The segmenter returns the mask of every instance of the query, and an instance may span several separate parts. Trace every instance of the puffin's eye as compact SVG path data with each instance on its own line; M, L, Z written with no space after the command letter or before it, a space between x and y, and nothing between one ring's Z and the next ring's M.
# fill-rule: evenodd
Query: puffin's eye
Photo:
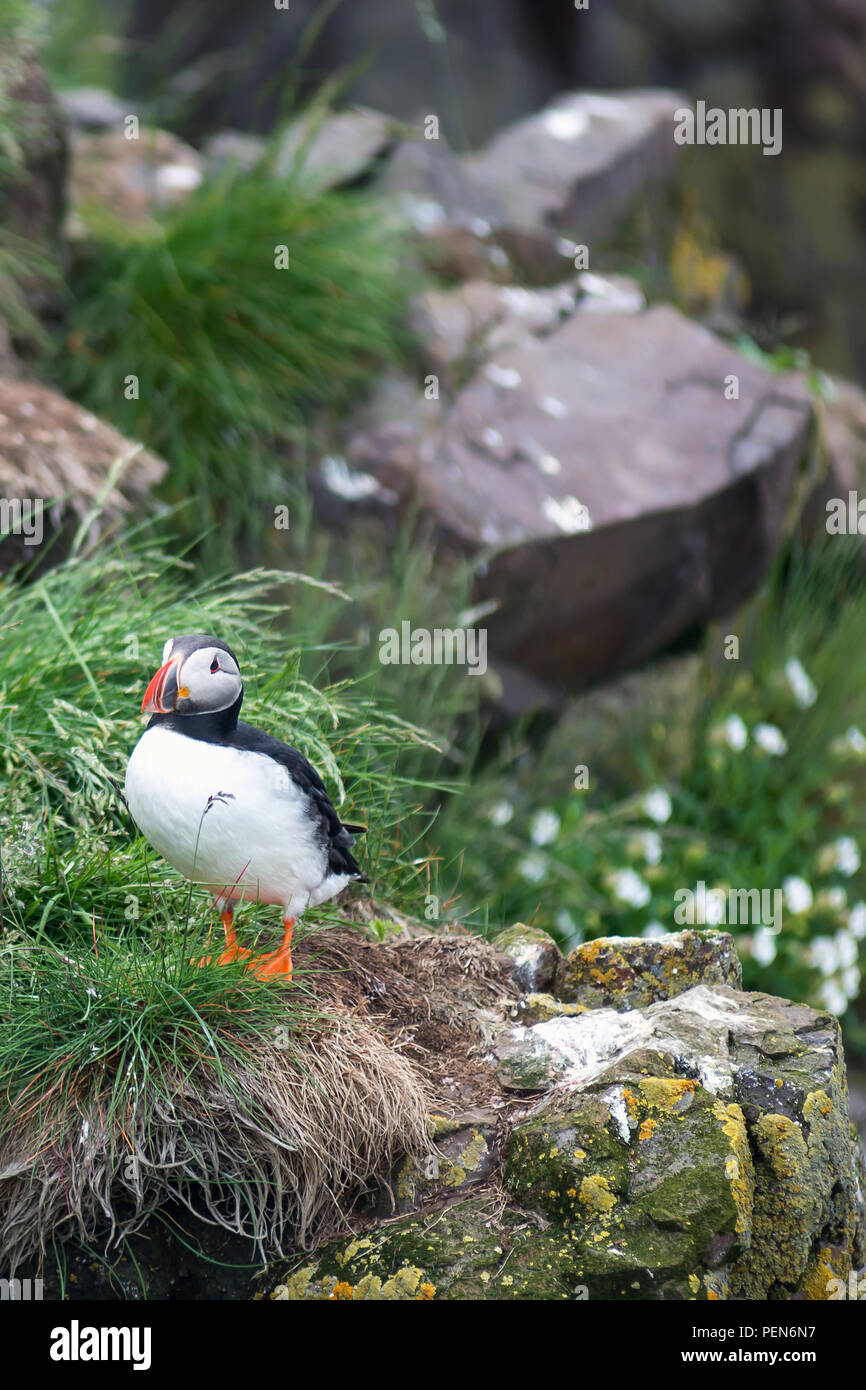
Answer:
M221 669L219 663L218 657L215 657L212 662L210 666L210 673L215 673Z

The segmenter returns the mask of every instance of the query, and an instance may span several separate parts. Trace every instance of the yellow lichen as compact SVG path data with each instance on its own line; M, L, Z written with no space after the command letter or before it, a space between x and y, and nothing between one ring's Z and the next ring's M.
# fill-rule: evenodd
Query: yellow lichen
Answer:
M735 1102L727 1105L718 1100L713 1106L713 1114L720 1123L722 1130L729 1142L731 1153L725 1164L725 1173L730 1184L736 1210L735 1230L741 1235L748 1235L751 1231L754 1201L754 1173L745 1120L742 1110Z
M582 1179L579 1191L579 1202L598 1212L607 1212L616 1205L617 1197L610 1189L608 1180L603 1175L595 1174Z

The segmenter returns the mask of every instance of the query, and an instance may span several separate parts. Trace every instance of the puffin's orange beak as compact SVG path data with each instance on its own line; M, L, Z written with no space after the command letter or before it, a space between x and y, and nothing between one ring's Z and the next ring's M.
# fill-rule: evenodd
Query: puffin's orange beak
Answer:
M179 661L177 657L166 662L155 674L146 689L141 708L143 713L167 713L174 710L179 693L177 680Z

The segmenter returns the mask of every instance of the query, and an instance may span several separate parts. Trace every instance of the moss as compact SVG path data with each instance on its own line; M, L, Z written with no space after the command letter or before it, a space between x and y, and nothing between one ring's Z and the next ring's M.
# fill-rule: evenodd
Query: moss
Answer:
M505 1173L506 1184L520 1203L539 1210L549 1217L567 1223L588 1221L600 1209L579 1196L585 1180L591 1179L596 1186L587 1188L587 1192L597 1191L600 1183L609 1195L625 1194L628 1182L627 1150L609 1130L610 1107L598 1098L585 1095L574 1110L563 1115L539 1118L517 1128L512 1137Z
M284 1277L272 1294L273 1298L333 1300L336 1285L345 1285L353 1299L364 1298L500 1300L562 1300L586 1297L576 1273L577 1240L568 1232L536 1229L520 1214L507 1212L499 1218L482 1199L471 1199L426 1218L409 1217L377 1227L363 1242L333 1242L319 1250L314 1258Z

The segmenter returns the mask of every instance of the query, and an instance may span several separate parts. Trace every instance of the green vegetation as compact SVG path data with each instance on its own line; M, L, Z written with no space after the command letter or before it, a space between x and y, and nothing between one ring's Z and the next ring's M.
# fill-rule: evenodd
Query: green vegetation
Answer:
M8 1197L2 1220L4 1249L28 1254L18 1237L46 1239L73 1218L87 1234L123 1192L138 1212L183 1192L227 1228L278 1240L282 1221L305 1222L329 1197L318 1172L283 1174L347 1113L344 1089L373 1064L361 1038L341 1041L325 1081L305 1087L303 1104L291 1089L326 1053L304 1054L304 1040L330 1026L301 971L291 991L232 967L198 966L218 925L207 895L179 879L136 835L118 793L128 753L138 735L140 695L168 633L211 629L234 644L245 674L248 718L301 747L320 768L346 818L369 822L371 891L389 901L418 897L415 837L426 819L411 816L436 784L418 780L423 765L438 769L442 755L418 728L378 705L359 682L328 682L320 670L324 648L273 640L275 622L285 616L285 595L299 592L346 607L340 589L287 572L261 571L195 584L184 561L170 561L138 536L111 553L71 558L37 581L0 580L0 781L4 787L0 829L4 895L0 963L0 1165L10 1174L47 1165L45 1205L37 1212L29 1206L36 1188L22 1180ZM382 1099L388 1125L408 1142L423 1130L423 1111L402 1073L390 1077L385 1066ZM341 1180L349 1188L384 1159L380 1139L347 1136ZM271 944L278 928L271 913L254 907L238 915L241 939ZM78 1152L79 1130L94 1137L93 1161L66 1171L68 1153ZM198 1121L218 1103L229 1108L229 1137ZM310 931L334 919L324 908L304 923ZM354 1121L360 1131L369 1121L360 1092ZM286 1196L278 1211L269 1204L274 1182ZM327 1102L336 1112L323 1117L308 1108ZM318 679L314 685L303 674L308 663ZM285 1142L300 1124L298 1146Z
M679 890L760 888L784 890L783 931L771 932L771 922L733 925L748 986L815 1003L845 1017L852 1045L866 1047L866 1030L856 1021L866 928L866 878L859 851L866 829L866 584L858 554L837 539L780 562L776 576L730 630L711 632L693 677L694 711L678 701L677 722L686 724L684 765L673 768L671 718L625 720L613 758L605 755L602 775L582 717L566 718L543 749L516 738L494 767L475 771L463 796L450 802L436 826L442 897L453 902L452 912L483 927L520 920L548 929L566 945L603 934L640 935L681 928L674 915ZM724 659L725 640L731 631L740 637L739 659ZM588 789L574 787L577 764L590 767Z
M101 225L75 274L76 291L57 364L58 382L75 397L166 457L171 464L170 499L196 496L196 530L215 519L228 534L286 500L289 477L299 469L290 457L275 469L274 449L304 449L297 431L318 406L338 410L355 400L374 372L397 356L409 282L397 226L370 200L305 188L301 174L280 181L258 171L232 174L202 188L157 226L131 236L129 228ZM237 506L242 478L246 517Z

